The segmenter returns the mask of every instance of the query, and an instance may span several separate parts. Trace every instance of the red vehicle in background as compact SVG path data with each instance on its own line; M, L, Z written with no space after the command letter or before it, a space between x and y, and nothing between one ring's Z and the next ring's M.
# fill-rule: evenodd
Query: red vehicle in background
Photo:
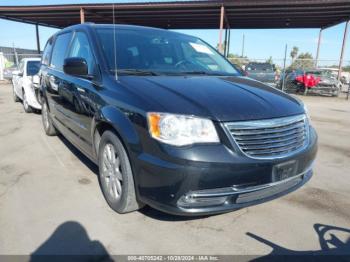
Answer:
M294 79L298 82L304 85L304 89L306 88L308 89L317 86L320 81L321 78L319 77L317 77L312 74L306 72L302 75L299 75Z
M298 69L294 70L285 72L284 86L283 90L288 93L304 94L309 93L325 94L333 96L339 96L340 86L340 82L327 72L328 71L318 69L312 70L305 70ZM283 81L284 76L282 76L279 84L279 88L282 89Z

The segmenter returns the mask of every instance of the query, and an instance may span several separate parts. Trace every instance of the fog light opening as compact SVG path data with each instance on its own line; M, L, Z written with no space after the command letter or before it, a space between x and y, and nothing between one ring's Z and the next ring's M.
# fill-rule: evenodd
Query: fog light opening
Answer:
M190 195L183 195L178 201L178 205L184 207L203 207L216 206L226 204L228 204L227 197L228 196L212 197L201 197Z

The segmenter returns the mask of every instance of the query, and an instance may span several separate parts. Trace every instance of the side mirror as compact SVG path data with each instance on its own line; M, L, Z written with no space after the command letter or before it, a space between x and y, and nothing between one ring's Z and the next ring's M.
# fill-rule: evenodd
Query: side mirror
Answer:
M85 77L88 76L88 68L87 63L85 59L80 57L69 57L71 58L66 58L64 61L63 69L64 73L75 76Z

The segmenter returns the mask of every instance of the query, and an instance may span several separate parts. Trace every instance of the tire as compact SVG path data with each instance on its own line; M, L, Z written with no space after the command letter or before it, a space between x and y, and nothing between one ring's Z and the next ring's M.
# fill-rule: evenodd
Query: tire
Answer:
M25 91L23 89L23 100L22 102L24 110L27 113L32 113L33 111L32 107L29 104L27 100Z
M101 139L98 152L99 178L100 187L109 206L118 213L122 214L138 210L143 206L136 198L134 181L131 167L129 159L125 149L122 143L119 139L116 134L111 131L105 131L102 136Z
M15 89L13 85L13 99L15 103L20 101L20 100L16 93L15 94Z
M47 103L45 99L43 99L42 108L42 121L45 133L49 136L54 136L58 134L57 130L53 124L52 120L49 113Z

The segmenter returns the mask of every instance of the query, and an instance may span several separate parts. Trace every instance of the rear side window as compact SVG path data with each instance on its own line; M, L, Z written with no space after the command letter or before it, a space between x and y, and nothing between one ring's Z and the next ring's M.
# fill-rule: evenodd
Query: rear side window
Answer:
M44 50L42 57L42 64L47 65L49 65L50 58L52 50L52 38L50 38L47 43Z
M61 71L63 70L63 66L64 60L66 57L66 51L70 42L72 34L71 32L67 33L66 33L58 35L55 42L52 53L51 63L50 65L51 67Z

